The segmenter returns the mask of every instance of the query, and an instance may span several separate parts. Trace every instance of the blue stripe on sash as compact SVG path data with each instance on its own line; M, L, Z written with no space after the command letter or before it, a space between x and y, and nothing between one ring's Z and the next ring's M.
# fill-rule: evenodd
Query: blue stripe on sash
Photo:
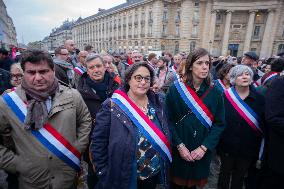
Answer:
M12 99L8 94L4 94L6 95L3 95L3 99L7 102L7 104L12 110L16 115L20 121L24 123L25 117L25 116L15 103Z
M234 95L238 100L250 113L258 122L259 120L259 118L257 114L243 101L237 93L235 89L233 88L235 87L231 87L232 90L231 90L234 94Z
M184 101L189 107L196 116L207 129L210 129L210 127L206 121L196 109L192 104L185 94L184 95L184 91L181 88L181 87L178 82L180 81L175 81L174 83L179 93Z
M68 165L72 167L74 169L78 171L80 170L80 167L77 165L67 157L60 151L51 143L46 139L45 138L39 131L32 131L32 133L43 145L44 146L47 148L58 157L64 162Z

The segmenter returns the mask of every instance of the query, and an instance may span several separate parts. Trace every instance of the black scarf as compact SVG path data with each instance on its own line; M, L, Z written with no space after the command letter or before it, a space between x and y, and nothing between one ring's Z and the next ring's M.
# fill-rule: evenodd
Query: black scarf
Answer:
M91 88L96 91L96 93L100 98L100 99L104 101L105 100L108 98L108 93L110 77L108 73L107 75L107 71L104 76L104 77L103 81L99 82L96 82L93 80L88 76L86 80L87 85Z

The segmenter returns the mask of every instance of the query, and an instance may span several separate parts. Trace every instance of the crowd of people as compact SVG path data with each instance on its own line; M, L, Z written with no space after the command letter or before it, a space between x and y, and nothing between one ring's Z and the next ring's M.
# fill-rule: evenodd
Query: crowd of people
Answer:
M95 52L92 46L87 45L83 51L77 50L73 40L66 40L64 44L56 49L54 57L42 50L25 50L17 60L12 60L6 50L0 50L0 166L8 175L7 180L9 189L73 189L77 188L120 189L150 189L163 188L167 189L206 188L211 177L218 179L216 189L253 189L284 188L282 180L284 176L284 151L282 145L284 141L284 54L260 60L255 52L245 52L242 57L223 56L215 57L203 48L198 48L189 53L183 52L173 55L165 51L159 58L155 53L144 55L136 50L126 53Z

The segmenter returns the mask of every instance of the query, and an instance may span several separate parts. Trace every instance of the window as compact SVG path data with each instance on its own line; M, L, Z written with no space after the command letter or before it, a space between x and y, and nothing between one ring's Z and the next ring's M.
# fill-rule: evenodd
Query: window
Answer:
M191 41L193 42L190 42L190 52L194 51L194 50L196 46L196 42L195 41Z
M260 32L260 26L255 26L253 36L257 38L258 36L259 38Z
M163 21L167 21L167 11L164 11L163 16Z
M149 35L152 35L152 25L150 25L149 28L149 33L148 31Z
M176 25L176 36L180 36L180 29L179 25Z
M180 22L180 11L177 11L176 20L174 21L179 22Z
M197 10L195 10L193 16L193 20L195 21L199 21L199 11Z
M282 38L284 38L284 27L282 33Z
M167 31L167 27L168 26L164 25L163 26L162 34L165 35L166 35Z
M199 1L195 1L194 5L195 7L199 7Z
M175 54L179 53L179 42L177 40L175 43Z
M192 31L192 37L197 37L197 33L198 27L197 25L194 25Z
M215 33L215 37L220 37L220 25L216 25Z
M278 50L277 54L284 52L284 44L280 44L278 47Z
M216 15L216 21L221 22L222 21L222 17L221 13L218 12Z

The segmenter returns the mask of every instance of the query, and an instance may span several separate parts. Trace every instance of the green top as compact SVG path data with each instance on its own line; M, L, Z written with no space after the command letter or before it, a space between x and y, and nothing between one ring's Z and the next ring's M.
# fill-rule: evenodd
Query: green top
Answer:
M211 90L203 100L203 101L214 117L214 120L211 129L209 130L201 123L194 113L188 114L189 110L188 106L185 103L174 85L169 88L166 98L166 102L167 108L169 112L169 119L171 123L171 127L173 142L173 153L172 176L184 179L196 179L196 180L208 178L209 172L209 168L211 160L212 152L218 144L220 136L222 132L225 128L225 118L223 98L220 91L214 86ZM191 152L201 145L204 145L208 149L206 153L202 159L198 161L192 162L188 162L180 158L176 145L183 143ZM197 94L200 98L206 91L210 87L204 83L203 82Z

